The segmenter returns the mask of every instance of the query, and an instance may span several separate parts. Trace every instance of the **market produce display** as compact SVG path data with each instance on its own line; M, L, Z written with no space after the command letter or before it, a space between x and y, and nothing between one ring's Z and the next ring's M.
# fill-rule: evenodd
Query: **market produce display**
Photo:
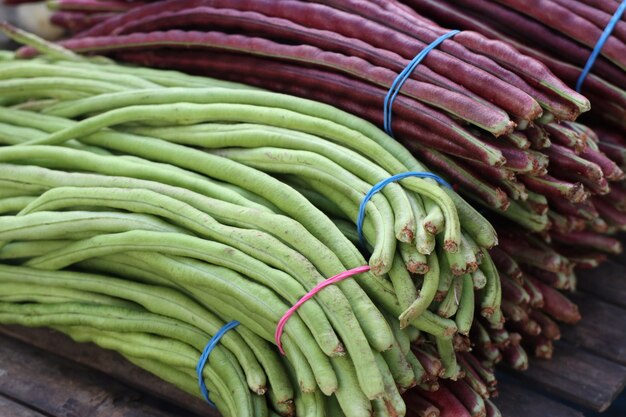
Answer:
M449 13L445 2L413 2L381 1L366 3L350 0L305 2L288 0L283 2L231 0L182 0L138 4L74 35L61 44L77 52L107 54L117 59L152 66L172 68L241 82L326 102L363 117L392 133L429 167L447 179L463 195L498 214L491 217L499 231L516 240L527 240L525 230L541 233L544 237L524 245L543 250L547 240L552 254L562 260L557 266L521 260L525 275L560 289L575 288L574 266L594 266L608 254L622 251L619 242L605 234L625 228L626 218L622 210L625 144L617 134L596 131L573 120L591 108L588 100L556 76L528 48L513 49L512 44L490 39L491 35L462 30L430 52L398 91L390 121L384 111L388 88L416 54L447 31L414 10L463 29L469 28ZM61 13L72 8L71 3L55 2ZM29 57L35 50L26 48L18 53ZM432 9L442 10L441 14L427 13ZM593 84L594 74L584 84ZM535 8L540 15L546 8Z
M123 1L55 0L51 21L67 30L70 37L53 46L6 25L3 31L26 45L0 62L0 142L0 181L6 185L0 205L0 257L6 265L1 322L55 327L77 339L118 350L132 361L198 396L206 391L196 385L206 380L211 398L225 415L349 415L490 416L500 414L488 398L498 394L493 369L500 360L517 371L528 368L528 353L549 360L560 333L558 322L577 323L579 310L562 292L576 289L576 268L592 268L623 247L611 235L626 228L626 110L623 53L626 46L618 1L513 1L201 0ZM129 294L133 291L178 301L167 308ZM200 75L117 65L103 56L124 62ZM598 61L589 60L594 48L600 53ZM203 314L215 320L199 326ZM120 290L101 287L112 281ZM28 295L34 283L41 293Z

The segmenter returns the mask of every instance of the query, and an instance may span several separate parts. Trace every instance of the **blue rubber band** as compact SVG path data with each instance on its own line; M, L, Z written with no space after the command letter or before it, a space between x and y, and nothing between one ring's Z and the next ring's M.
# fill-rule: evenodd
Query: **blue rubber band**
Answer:
M428 178L433 179L442 185L452 189L451 185L443 179L435 174L428 172L406 172L404 173L397 174L381 181L373 186L364 197L360 205L357 220L357 232L362 246L365 247L365 243L362 231L362 228L364 220L366 206L368 202L373 196L387 185L409 177Z
M205 382L204 383L203 371L210 354L217 345L226 332L241 324L237 321L231 321L225 325L210 339L203 352L196 367L196 372L199 384L200 391L208 403L215 408L215 404L209 399L209 394Z
M441 44L444 41L452 37L460 32L459 30L453 30L441 36L423 49L407 66L395 79L390 88L385 98L383 111L384 115L384 130L388 135L393 137L392 124L392 107L396 97L399 93L401 88L416 68L427 55L431 51Z
M626 0L623 0L621 4L617 9L615 13L612 17L595 46L585 65L583 70L578 79L576 85L576 91L580 92L583 84L601 51L615 27L620 20L626 10Z

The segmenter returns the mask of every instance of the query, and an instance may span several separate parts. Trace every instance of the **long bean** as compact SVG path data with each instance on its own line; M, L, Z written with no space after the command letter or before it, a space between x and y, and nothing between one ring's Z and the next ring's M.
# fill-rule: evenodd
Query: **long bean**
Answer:
M32 61L28 62L14 62L4 63L0 68L0 80L27 78L37 78L39 79L49 77L67 77L81 79L101 81L106 83L119 85L121 90L125 87L130 88L154 88L159 87L159 85L141 77L123 74L112 74L106 71L90 71L75 67L62 67L56 64Z
M499 303L501 299L501 288L500 281L497 269L494 264L488 256L485 256L485 261L480 266L480 268L487 278L487 283L485 287L481 292L481 314L489 320L492 325L496 326L501 325L499 314Z
M410 306L399 316L401 327L405 327L416 317L422 314L426 310L433 300L436 294L436 291L439 285L439 264L437 256L435 253L431 253L428 257L428 263L429 271L424 275L424 279L422 287L419 292L416 300L412 302Z
M7 145L13 145L37 138L42 138L46 136L46 133L38 129L34 129L25 127L20 127L5 123L0 123L0 142ZM110 155L110 152L98 147L85 145L75 140L71 140L66 143L65 146L88 151L103 155ZM20 107L20 110L26 110Z
M170 172L166 174L145 163L140 164L121 158L108 158L84 152L82 153L66 152L62 149L54 148L30 149L36 153L42 152L51 159L57 159L63 167L73 167L80 170L95 172L112 175L125 175L129 177L155 180L167 184L175 185L199 192L206 195L218 197L221 199L245 206L255 207L267 211L265 207L247 200L240 195L228 189L219 186L208 178L199 181L197 177L184 176L177 172ZM67 124L67 120L47 117L35 120L26 112L9 109L4 109L0 114L0 119L39 129L60 129ZM7 158L28 158L29 152L23 153L16 147L4 147L2 151L8 153ZM120 135L112 132L95 135L96 138L108 139Z
M246 36L233 36L217 32L207 32L183 31L163 32L155 31L148 36L142 33L137 33L115 37L104 36L100 38L75 39L64 42L64 46L84 52L103 50L101 51L124 49L124 42L130 42L157 47L168 44L174 45L183 43L188 46L228 45L228 49L258 56L260 48L275 57L298 61L304 60L314 62L319 65L340 71L383 87L391 85L397 73L382 67L373 66L363 59L355 57L348 59L341 54L325 51L315 47L306 45L289 45L275 42L262 38L255 38L254 49ZM496 135L510 132L514 125L505 112L497 108L470 99L464 95L429 84L409 79L402 93L454 114Z
M303 100L292 105L292 108L297 108L301 111L300 107L308 107L308 111L310 114L313 110L318 114L329 120L337 120L338 115L342 119L343 123L347 126L357 126L364 130L363 127L364 123L362 121L356 122L353 120L356 118L348 118L343 114L338 114L334 109L334 114L330 115L331 114L329 106L325 106L329 109L324 108L323 105L317 105L313 106L306 102ZM379 140L381 135L374 135L378 137L373 137L374 140ZM282 98L279 100L287 101ZM304 110L303 113L307 113ZM372 129L368 129L371 131Z
M218 101L235 103L236 102L254 104L258 106L263 100L267 101L262 92L247 93L245 98L240 95L214 89L203 94L199 91L186 91L182 89L171 89L167 91L162 90L142 92L131 94L124 94L112 95L108 101L99 96L82 103L77 102L73 107L70 103L69 109L57 110L51 110L51 113L56 114L68 115L74 108L81 112L85 111L85 106L93 111L98 110L103 111L114 107L110 103L115 103L119 106L127 106L140 103L159 103L170 102L184 95L185 99L201 103L208 103ZM366 142L362 140L360 145L355 145L356 141L355 132L328 121L333 120L342 121L349 118L344 114L340 114L341 119L337 120L336 114L329 118L328 106L302 100L291 100L283 96L272 98L278 107L290 108L303 114L314 116L319 115L318 123L313 124L304 119L300 120L299 130L319 135L323 137L329 137L333 140L349 141L351 146L362 151L367 144L371 148L371 140ZM368 156L379 163L381 157L389 154L380 147L374 152L365 152ZM272 123L281 126L288 127L293 125L281 122L271 117ZM359 121L354 127L347 125L353 129L365 123ZM252 115L251 121L259 120L257 116ZM269 119L261 121L267 124ZM324 126L324 130L320 130L320 126ZM221 97L228 94L229 98Z
M450 318L454 316L457 312L459 307L463 283L463 275L456 275L453 279L445 297L439 305L437 313L443 317Z
M41 269L56 270L80 261L84 259L131 250L138 251L147 250L151 247L161 252L201 259L216 265L222 265L256 277L260 282L274 286L285 298L292 298L297 301L298 294L304 295L304 290L295 284L288 287L289 279L283 281L284 288L279 285L271 284L271 279L280 279L281 274L271 270L249 256L218 243L191 237L187 240L181 240L181 235L159 233L152 235L141 234L139 230L125 233L96 236L90 239L74 243L66 247L29 260L27 264ZM312 315L321 317L322 313L313 307L301 311L317 311ZM341 350L332 342L330 352L335 354ZM171 239L167 245L162 242ZM289 295L289 291L294 291L294 295ZM260 268L258 274L254 268ZM317 305L311 302L311 306Z
M466 274L463 278L463 286L458 309L455 318L459 333L466 335L468 335L470 330L474 314L474 292L473 294L474 284L471 275Z
M198 295L199 299L214 300L209 305L218 310L225 312L231 317L236 319L252 329L267 340L273 341L273 334L277 320L277 311L284 311L285 307L272 308L271 305L275 295L262 286L247 282L235 272L190 259L137 253L142 265L153 273L171 276L179 285L183 285L189 289L206 292L210 284L213 289L213 296L209 293ZM325 392L330 394L337 389L335 376L330 369L328 359L316 345L312 336L305 331L302 324L297 317L292 317L298 336L293 338L295 342L293 348L301 347L304 357L309 362L321 389ZM289 333L284 333L283 337L288 357L290 353L287 348L292 340ZM239 305L243 299L247 308L230 308L229 305ZM224 290L216 287L215 281L223 281L219 284ZM245 288L252 288L251 292L246 292Z
M138 304L115 297L105 295L93 292L81 291L69 288L39 285L36 287L27 284L13 283L2 283L0 286L0 291L2 302L21 303L25 302L50 303L77 303L103 305L108 306L121 307L134 310L140 308Z
M398 298L398 302L403 309L407 309L418 297L418 293L409 271L405 268L397 253L392 268L389 272L389 277L392 283L395 292Z
M249 227L253 225L273 234L288 243L315 262L316 267L327 276L342 272L343 268L333 253L311 236L300 224L282 216L274 216L255 210L232 205L221 201L208 198L186 190L152 182L116 177L109 177L81 174L67 174L40 168L16 167L14 173L23 181L33 181L48 187L65 185L89 187L108 184L115 187L122 186L147 189L184 201L205 212L215 215L217 219L241 227ZM368 305L361 288L348 280L339 284L348 298L353 309L358 312L357 316L370 341L377 349L384 350L391 344L384 331L385 327L378 326L376 316L369 318L376 309L362 309ZM42 203L46 198L54 196L56 192L43 197ZM335 291L331 287L324 292ZM152 211L154 207L144 205ZM99 204L92 200L90 204Z
M75 237L79 238L96 235L102 233L112 233L136 230L149 230L157 232L186 233L180 228L176 227L153 216L137 214L113 212L91 212L78 211L74 212L40 212L31 214L27 216L0 216L0 240L43 240Z

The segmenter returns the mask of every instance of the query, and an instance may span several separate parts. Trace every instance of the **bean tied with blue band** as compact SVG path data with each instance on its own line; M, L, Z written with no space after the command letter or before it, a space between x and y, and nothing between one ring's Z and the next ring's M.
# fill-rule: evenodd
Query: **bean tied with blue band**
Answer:
M472 276L485 267L486 249L496 244L495 233L487 221L395 141L371 124L327 105L217 80L93 61L59 50L65 59L16 60L6 52L0 66L5 85L38 85L31 95L8 95L1 112L0 176L3 182L0 223L0 322L54 327L77 339L119 351L124 357L195 395L207 397L226 416L263 416L271 410L281 415L306 415L331 408L346 416L369 416L376 409L386 409L390 415L404 415L407 407L400 393L418 384L426 391L439 386L439 377L456 378L463 374L453 341L467 339L475 311L496 327L503 326L497 273L485 268L481 292L475 292ZM304 303L286 323L280 340L286 356L279 355L273 336L282 315L309 291L334 275L369 263L362 274L327 286ZM432 310L437 289L448 292L439 275L465 276L458 311L444 318ZM359 205L373 185L390 178L394 181L366 202L363 232L368 249L359 248L348 239L355 233ZM50 84L67 78L63 95L57 96ZM18 63L28 78L12 72ZM341 229L348 223L352 229L346 237ZM234 320L242 324L235 327L223 327ZM421 179L406 173L419 170Z

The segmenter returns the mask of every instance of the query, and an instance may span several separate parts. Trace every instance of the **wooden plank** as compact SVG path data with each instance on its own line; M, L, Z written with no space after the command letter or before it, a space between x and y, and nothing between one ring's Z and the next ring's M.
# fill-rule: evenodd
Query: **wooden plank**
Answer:
M626 321L626 309L604 302L586 293L576 293L567 295L579 306L583 319L575 326L565 325L561 326L563 338L569 342L615 362L626 365Z
M578 281L578 288L586 292L594 295L606 301L622 307L626 307L626 266L612 261L608 261L594 269L577 271Z
M0 416L13 417L47 417L42 414L38 412L13 401L6 397L0 395Z
M503 417L583 417L582 413L561 403L555 401L535 392L529 390L512 381L510 377L499 377L498 387L500 394L494 401L502 413Z
M599 412L606 410L626 385L626 367L575 347L565 342L557 342L555 348L555 353L552 360L533 360L527 371L518 374L520 378L531 382L534 388L541 389L571 402Z
M130 363L126 359L114 352L102 349L92 344L82 343L77 343L68 337L51 329L39 328L27 328L19 326L0 326L0 332L63 357L97 370L151 395L165 400L193 413L206 417L220 417L218 413L204 401L178 389L170 384L139 368Z
M180 410L166 411L167 405L155 399L137 392L107 376L38 349L4 335L0 335L0 393L19 402L30 406L43 414L53 417L83 416L98 417L173 417L181 414Z

